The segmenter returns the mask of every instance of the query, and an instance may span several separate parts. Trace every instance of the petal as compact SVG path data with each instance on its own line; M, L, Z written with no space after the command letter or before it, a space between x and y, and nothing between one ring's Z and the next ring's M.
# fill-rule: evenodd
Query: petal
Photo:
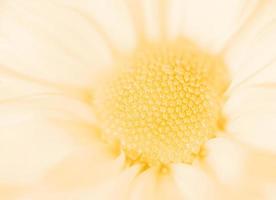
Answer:
M73 140L69 137L66 134L62 129L52 126L49 122L41 120L37 117L36 119L14 123L13 126L5 126L0 128L0 143L1 148L0 175L1 184L22 184L31 183L39 178L49 167L58 162L72 151L75 145Z
M94 128L92 124L93 118L87 110L78 102L73 101L69 99L66 101L62 98L46 98L42 96L40 99L22 99L13 101L9 101L0 104L0 120L1 118L0 129L1 156L0 167L0 184L26 184L31 183L42 177L44 173L54 165L58 163L75 150L80 148L84 145L92 146Z
M127 6L123 0L92 0L94 1L86 0L81 0L77 1L73 0L59 0L59 3L79 11L82 16L85 16L86 19L94 24L99 32L102 33L102 37L108 39L112 46L119 49L121 51L129 51L135 47L136 43L136 33L134 31L133 25L130 17L130 13Z
M250 184L255 187L255 190L262 190L262 187L268 183L276 183L276 170L275 172L276 164L276 154L270 153L266 151L261 151L258 149L252 148L251 147L247 148L248 152L247 151L246 163L244 177L246 177L246 181Z
M56 2L48 1L37 1L33 0L29 1L14 0L12 1L7 1L1 6L0 35L0 60L1 68L5 67L18 73L38 79L70 85L75 85L81 87L87 87L96 76L94 75L100 70L106 69L105 67L111 63L111 51L99 33L94 29L92 24L78 13L73 11L72 9Z
M140 174L139 175L134 181L132 190L130 190L129 197L130 200L138 200L142 199L149 200L154 199L155 195L156 183L156 170L152 168L151 168Z
M36 94L41 94L57 92L57 90L53 88L49 87L45 87L44 85L37 84L30 81L20 79L20 78L13 74L11 74L7 71L0 67L0 102L2 103L5 101L18 98L20 97L24 97Z
M234 137L247 144L253 145L258 148L274 152L276 152L276 133L275 135L276 128L275 124L276 118L276 96L275 89L271 88L257 87L250 88L242 88L234 93L229 99L225 106L225 111L229 119L229 122L227 128L227 132L231 133Z
M168 6L171 2L164 0L123 0L128 8L129 16L132 20L133 25L137 36L141 43L145 40L149 40L151 41L163 39L167 36L168 30L168 23L167 14Z
M165 5L165 4L162 3L165 1L155 0L143 0L142 7L144 11L144 21L147 33L150 39L159 38L164 34L166 30L163 29L167 28L165 26L165 14L163 9L166 9L161 7Z
M221 49L233 33L239 30L239 28L245 21L255 8L257 5L257 1L253 0L249 1L242 0L230 0L226 1L214 0L209 1L193 0L182 1L183 5L180 12L184 13L184 18L183 22L184 34L189 37L193 39L200 44L200 45L209 49L212 51L217 52Z
M276 154L272 154L265 151L255 150L257 149L251 148L250 147L246 149L247 151L247 155L245 161L245 170L243 176L243 187L238 187L238 190L239 194L243 194L244 199L254 199L258 200L261 199L265 199L264 194L265 187L270 183L276 183L276 174L275 170L276 164Z
M276 183L270 183L269 185L268 183L265 187L264 191L264 195L263 199L266 200L272 200L276 199Z
M159 175L157 185L156 194L156 199L161 200L170 200L172 199L177 200L181 200L183 199L183 195L181 193L178 189L177 185L170 171L169 173L167 173Z
M36 188L31 192L18 199L19 200L39 199L44 200L50 200L48 199L55 200L66 199L79 200L77 199L86 200L92 200L90 199L96 200L125 199L129 189L131 183L139 171L140 168L138 166L134 166L123 171L116 176L95 187L88 187L81 189L71 190L66 192L62 192L58 191L48 190L44 188Z
M27 189L27 188L17 186L9 185L0 185L0 197L1 199L10 200L14 200L22 195Z
M168 200L173 199L178 200L183 199L183 198L180 193L173 178L170 173L171 172L166 171L165 173L160 171L160 170L161 169L152 167L137 176L132 185L132 187L129 193L129 199L134 200L141 200L139 199L148 200L156 199L161 200Z
M214 138L216 139L209 140L206 145L206 157L204 161L211 169L213 171L220 182L225 185L238 187L242 182L243 175L245 166L245 149L241 148L238 143L226 138Z
M273 81L275 81L276 67L275 63L276 53L275 45L276 39L276 25L275 21L276 17L275 11L276 1L261 1L263 4L255 13L254 17L247 24L231 43L230 46L226 52L226 60L231 70L233 80L231 85L231 89L246 83L250 84L263 83Z
M181 164L176 164L173 168L173 175L180 192L183 194L184 199L193 200L212 200L216 199L217 192L215 186L210 177L209 177L201 170L197 167L189 165Z
M117 176L123 170L124 160L123 154L119 157L115 158L107 148L105 149L99 144L95 143L95 146L91 149L92 148L83 149L74 152L51 168L45 175L41 182L44 187L46 186L50 189L60 191L68 192L79 189L96 186L100 185L109 180ZM97 144L98 148L95 147Z
M228 137L215 138L209 141L206 146L206 156L204 159L205 170L213 174L215 179L218 181L218 187L223 198L221 199L255 199L257 200L262 199L263 186L270 181L276 181L276 177L275 168L276 164L275 159L275 155L271 155L266 152L261 152L240 143L232 139Z
M181 0L171 0L169 4L168 2L167 9L167 16L168 36L172 38L179 37L182 35L183 23L185 19L184 16L184 12L183 12L185 8L185 1Z
M89 106L78 100L70 98L58 93L37 93L29 95L23 96L16 98L5 99L1 101L0 108L0 117L1 121L0 123L0 127L6 127L10 125L16 124L18 122L22 122L35 119L36 116L40 116L45 118L58 120L55 122L57 123L73 121L77 123L81 123L84 125L91 125L95 124L95 120L94 116L91 111Z
M140 168L140 166L134 166L130 168L125 170L120 174L116 177L111 179L106 183L103 184L98 187L93 189L92 191L88 191L88 194L91 194L92 199L94 199L99 200L119 199L123 199L126 197L129 190L132 182L139 172ZM90 199L87 195L87 199Z

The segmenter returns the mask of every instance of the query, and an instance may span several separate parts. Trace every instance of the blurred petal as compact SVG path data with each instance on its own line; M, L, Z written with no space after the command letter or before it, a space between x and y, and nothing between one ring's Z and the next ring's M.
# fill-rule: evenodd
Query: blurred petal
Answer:
M256 15L242 30L232 42L230 46L226 52L226 61L231 69L232 75L232 82L230 92L234 88L244 84L249 84L264 83L271 82L276 80L276 64L275 66L276 58L276 51L275 47L276 39L276 22L275 24L276 16L275 9L276 5L276 1L272 0L273 1L259 1L263 3L259 10L259 11L255 13Z
M59 163L54 166L47 172L42 180L43 185L47 186L53 190L62 191L70 191L88 187L96 186L110 180L118 175L123 169L124 164L125 160L124 159L123 154L115 159L114 155L107 151L108 149L94 147L93 149L82 149L73 153L67 157ZM95 145L100 146L100 144L95 143Z
M23 194L24 194L25 191L27 191L27 188L18 186L8 185L1 185L0 183L0 199L7 200L14 200L19 197Z
M42 177L45 171L62 160L67 156L84 145L95 147L92 142L95 138L95 129L93 129L93 116L86 107L79 102L69 98L67 99L63 97L43 95L39 97L27 98L23 98L11 101L7 101L0 104L0 137L1 149L0 153L2 158L0 162L0 184L20 184L31 183Z
M223 195L223 199L236 199L240 200L247 199L252 199L256 200L263 199L263 186L270 182L276 182L276 174L275 170L276 164L275 157L276 159L276 154L270 154L266 152L258 150L240 143L227 135L225 138L216 138L208 142L206 146L206 156L204 159L205 170L214 175L214 179L218 182L217 184L221 194Z
M39 94L33 94L28 96L24 96L12 99L4 99L0 104L0 127L6 127L17 123L35 119L36 116L45 117L49 119L53 119L66 122L73 121L77 123L89 124L91 125L95 123L94 115L92 113L89 106L75 99L70 98L58 93L45 93Z
M111 55L110 50L101 36L89 21L86 20L78 13L66 6L53 1L41 1L31 0L29 1L16 0L12 1L6 1L1 5L0 34L0 63L1 67L5 67L28 76L57 83L87 87L95 77L94 75L100 70L102 70L111 63Z
M176 164L173 168L173 175L178 187L184 198L184 199L191 200L212 200L216 199L218 194L216 190L215 184L213 183L211 178L206 175L203 171L196 167L191 165L180 164Z
M267 184L265 187L264 195L263 199L266 200L275 200L276 198L276 183L270 183L272 184Z
M36 119L18 122L13 124L13 126L0 127L1 136L0 134L1 157L0 166L1 166L0 175L1 184L17 183L20 184L31 183L40 177L49 167L58 162L72 151L75 147L74 142L64 131L57 127L52 126L49 122L41 120L37 115Z
M220 182L225 185L235 186L238 187L242 182L245 164L245 153L244 149L240 147L237 143L225 138L216 138L209 141L206 145L206 156L205 161L207 165L211 168Z
M184 16L185 2L187 1L179 0L170 0L167 7L167 19L168 33L169 37L173 38L175 37L179 37L182 35L183 23L185 19Z
M270 153L266 151L261 151L258 149L252 148L250 147L245 149L247 150L247 155L245 161L246 165L245 167L246 171L244 173L245 181L254 186L256 190L260 189L260 190L264 189L261 187L265 185L268 183L276 183L276 170L275 172L276 164L276 154Z
M100 32L101 36L106 39L110 40L111 44L113 44L115 48L117 48L121 51L128 51L134 48L136 44L136 33L134 31L133 25L131 20L129 11L127 6L123 0L77 0L79 1L71 0L57 0L62 5L71 8L74 10L78 10L81 15L85 17L86 20L90 21L91 25L97 26L93 28L95 28Z
M156 171L154 168L150 168L152 169L149 169L140 174L135 179L133 183L133 188L130 190L129 197L130 200L138 200L142 199L145 200L149 200L154 199L156 190L156 180L157 176Z
M165 13L162 7L164 5L164 0L143 0L143 5L145 21L145 24L147 32L151 39L158 38L162 37L162 34L165 34L165 22Z
M134 181L131 189L129 193L129 199L134 200L141 200L139 199L148 200L156 199L161 200L168 200L172 199L177 200L183 199L179 191L173 178L170 173L171 172L166 173L160 172L160 170L161 169L152 167L141 173Z
M183 198L183 196L179 190L175 181L171 173L171 171L170 170L168 174L164 174L159 176L157 181L156 199L161 200L172 200L170 199L178 200L182 200Z
M241 141L259 148L262 149L274 152L276 152L276 133L275 135L276 127L276 103L276 93L274 88L256 87L249 88L242 88L231 95L227 102L225 106L225 112L229 118L229 122L227 128L227 132L231 133L233 136Z
M34 189L32 193L27 194L17 200L27 200L31 199L50 200L48 199L55 200L68 199L77 200L81 199L82 200L111 200L109 199L120 200L125 199L130 187L131 183L139 171L140 168L138 166L134 166L125 170L117 175L118 176L113 177L101 184L96 187L86 187L82 189L71 190L66 192L58 191L48 190L44 188L40 188Z
M183 22L184 34L193 39L202 46L207 48L212 51L217 52L222 49L227 40L231 37L231 34L235 33L246 20L257 6L257 1L253 0L248 1L244 0L229 0L225 1L215 0L206 1L196 0L187 0L182 2L182 6L180 5L182 9L177 9L183 13Z
M0 67L0 103L2 103L5 101L18 98L20 97L24 97L36 94L50 93L57 92L57 89L56 89L42 85L33 83L29 81L23 80L18 77L15 75L13 75L6 71L2 70L1 65Z

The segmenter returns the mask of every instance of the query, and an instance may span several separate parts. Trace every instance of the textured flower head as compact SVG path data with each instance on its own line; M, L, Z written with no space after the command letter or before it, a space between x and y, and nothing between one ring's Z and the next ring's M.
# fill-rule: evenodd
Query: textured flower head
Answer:
M276 25L276 2L272 0L231 0L227 1L209 0L8 0L0 2L0 158L0 199L7 200L92 200L171 200L212 200L231 199L269 200L276 199L276 139L275 135L276 119Z

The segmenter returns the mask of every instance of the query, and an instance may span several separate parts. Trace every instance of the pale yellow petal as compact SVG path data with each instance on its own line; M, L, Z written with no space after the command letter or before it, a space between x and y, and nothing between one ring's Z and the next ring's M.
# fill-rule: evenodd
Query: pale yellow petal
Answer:
M170 0L167 6L167 28L168 36L171 38L179 37L182 35L183 23L185 19L184 16L185 6L185 2L187 1L179 0Z
M1 28L0 35L0 68L4 67L9 69L24 76L29 76L41 80L70 85L75 85L81 87L88 87L96 73L111 63L111 52L104 40L92 24L78 13L66 6L54 1L38 1L34 0L28 1L14 0L12 1L6 1L1 4L1 15L0 24Z
M31 82L26 80L23 80L17 77L13 74L11 74L7 71L0 67L0 83L1 81L0 88L0 102L2 103L5 101L13 99L25 97L33 95L39 95L48 93L48 94L56 92L57 94L58 90L55 88L49 87Z
M225 106L225 111L228 117L227 133L228 132L241 141L259 148L271 151L275 153L276 151L276 137L275 133L276 127L275 120L276 122L276 103L276 93L274 88L256 87L249 88L242 88L231 95Z
M276 54L275 44L276 40L276 22L275 24L276 15L275 11L276 5L276 1L260 1L262 4L256 12L254 16L234 39L225 54L226 60L230 68L232 75L232 81L229 93L234 90L238 87L245 84L253 84L260 83L275 82L276 66L275 64Z
M149 39L156 40L156 39L160 39L161 35L164 34L162 31L166 31L160 26L165 26L166 21L161 21L166 19L161 15L164 14L165 16L165 13L161 13L162 11L162 0L143 0L139 2L141 2L144 21L145 31Z
M17 186L11 185L5 185L7 184L1 185L0 183L0 199L7 200L17 200L15 199L23 195L28 189L26 187L22 186L15 185Z
M244 166L244 171L241 175L240 180L241 180L238 185L234 185L231 187L225 188L231 198L229 199L255 199L253 200L265 199L266 186L271 183L276 183L276 174L275 170L276 164L276 155L265 151L261 151L245 145L241 144L245 148L246 155L243 162Z
M79 1L71 0L58 0L57 2L64 6L68 7L82 15L86 21L90 22L90 25L96 29L106 41L111 48L115 48L120 51L127 52L134 48L136 44L136 38L137 34L134 30L133 23L131 19L129 10L124 0L92 0L94 1L86 0L77 0Z
M275 160L276 156L267 152L258 150L248 146L233 139L229 133L225 133L225 137L221 138L216 138L208 142L206 146L206 156L203 160L203 167L205 171L212 175L213 179L217 184L217 188L224 199L236 199L240 200L247 199L252 199L256 200L263 199L263 186L269 182L276 181L276 177L275 168L276 164Z
M177 187L175 180L174 180L170 171L163 172L158 168L152 167L143 172L136 177L129 192L129 199L134 200L141 200L139 199L148 200L156 199L161 200L168 200L172 199L177 200L183 199L183 197Z
M182 2L183 6L180 12L182 12L184 17L183 22L183 33L189 37L193 39L202 46L207 48L212 51L216 52L220 51L235 32L239 31L241 25L243 24L253 11L257 5L257 1L253 0L248 1L244 0L228 0L224 1L216 0L207 1L195 0L187 0Z
M133 182L133 184L131 189L129 192L129 199L132 200L141 200L139 199L149 200L154 199L156 191L156 182L157 174L155 169L153 168L152 168L145 171L137 176Z
M66 192L55 190L50 190L43 187L38 187L33 189L35 190L17 199L20 200L38 199L41 200L59 200L63 199L82 200L108 200L112 199L117 200L121 200L125 199L128 192L131 184L133 180L139 171L140 170L139 166L134 166L123 171L116 176L109 179L95 187L87 187L80 189L71 190ZM107 168L102 170L108 170Z
M276 183L269 183L271 184L266 184L264 191L264 195L263 199L266 200L275 200L276 198Z
M176 164L173 168L173 175L179 190L182 194L183 195L183 199L192 200L213 200L218 198L218 192L216 188L214 183L212 182L212 178L210 177L206 174L199 168L195 166L182 164Z
M49 170L45 174L41 180L41 184L45 187L46 186L50 189L60 191L67 192L88 187L92 187L100 185L107 181L109 181L120 174L124 169L124 155L122 154L118 157L113 156L107 148L105 149L95 142L94 147L90 148L83 149L74 152L67 157L63 160L55 165ZM98 146L98 148L95 147Z
M161 200L172 200L170 199L178 200L182 200L184 199L183 195L179 189L178 190L177 184L170 170L166 175L166 173L159 176L157 180L157 186L156 195L156 199Z
M21 96L17 98L5 99L0 103L0 127L4 127L29 120L35 120L35 117L38 116L44 118L53 119L57 120L56 124L57 123L73 121L85 125L94 125L95 121L94 116L91 111L89 106L75 99L63 96L57 93L37 93L29 95Z
M91 146L92 149L95 148L93 141L95 140L95 130L93 127L93 118L86 107L76 100L69 99L64 99L64 97L42 95L7 101L0 104L0 117L1 121L0 126L1 157L0 174L1 178L0 184L23 184L31 183L42 177L46 170L50 169L54 165L58 163L75 150L85 146Z
M239 184L242 183L243 174L245 169L245 150L237 143L226 138L216 138L207 142L206 147L206 156L204 159L204 161L214 174L220 183L225 185L239 187Z
M49 122L41 120L37 115L35 120L25 119L25 121L16 122L9 126L0 127L1 158L0 165L0 180L1 184L17 183L22 184L31 183L41 177L44 172L51 166L58 162L71 152L74 147L74 141L69 137L66 134L62 129L52 126Z
M206 146L206 157L203 159L205 168L209 173L213 174L214 180L216 180L223 194L227 196L227 199L257 199L255 200L264 199L263 194L264 190L263 186L270 182L276 182L276 174L275 170L276 164L276 154L247 144L236 139L234 134L229 133L224 133L224 137L214 139L209 141Z

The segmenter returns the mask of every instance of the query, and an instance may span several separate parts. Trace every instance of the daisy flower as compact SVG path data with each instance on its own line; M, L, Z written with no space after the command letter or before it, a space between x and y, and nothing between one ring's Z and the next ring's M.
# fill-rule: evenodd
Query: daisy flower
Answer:
M75 0L2 0L0 6L0 198L4 200L169 200L225 200L230 199L271 200L276 199L276 9L276 0Z

